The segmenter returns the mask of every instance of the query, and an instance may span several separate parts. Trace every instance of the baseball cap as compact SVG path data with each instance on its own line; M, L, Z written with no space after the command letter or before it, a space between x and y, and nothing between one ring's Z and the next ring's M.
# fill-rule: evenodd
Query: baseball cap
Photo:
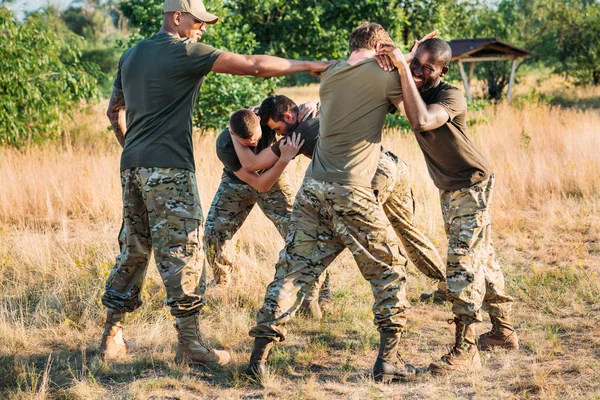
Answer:
M216 24L219 18L215 15L207 12L202 0L165 0L164 4L163 13L180 11L181 12L189 13L197 20L205 22L208 24Z

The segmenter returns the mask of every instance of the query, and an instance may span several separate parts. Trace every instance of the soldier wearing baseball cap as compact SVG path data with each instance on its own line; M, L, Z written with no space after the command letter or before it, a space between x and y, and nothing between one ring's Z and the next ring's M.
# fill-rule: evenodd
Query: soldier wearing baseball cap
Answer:
M217 23L219 17L208 12L201 0L165 0L162 27L155 35L141 41L122 55L108 107L107 114L119 143L123 146L120 166L123 204L123 224L119 235L120 253L107 280L102 302L108 309L100 351L104 360L116 359L129 351L123 337L124 316L142 305L141 293L152 251L167 292L167 304L176 320L178 335L176 361L225 365L231 360L228 352L214 349L201 337L199 312L204 304L205 290L202 241L203 216L195 173L192 136L192 114L201 85L210 72L267 77L281 76L301 72L319 73L329 66L329 62L299 61L264 55L242 55L218 50L209 45L197 43L209 24Z
M215 15L207 12L202 0L166 0L163 9L163 13L176 12L188 13L192 16L197 20L209 24L214 24L218 22L218 17Z

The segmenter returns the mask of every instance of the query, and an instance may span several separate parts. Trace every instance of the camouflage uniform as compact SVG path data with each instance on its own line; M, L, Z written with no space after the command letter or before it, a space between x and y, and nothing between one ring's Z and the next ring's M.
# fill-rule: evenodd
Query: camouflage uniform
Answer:
M400 254L396 237L371 189L358 186L351 186L325 182L306 177L296 197L285 247L281 252L274 281L268 286L263 305L258 313L256 326L251 329L250 336L272 338L278 341L284 340L286 333L285 324L294 314L305 298L304 289L310 287L344 248L350 249L363 276L370 282L375 301L373 308L374 321L380 331L400 332L406 322L406 310L410 307L406 299L406 259Z
M123 223L119 237L120 253L106 283L106 290L101 301L106 307L131 313L143 303L140 296L150 257L151 251L154 251L155 260L167 291L167 302L174 316L181 317L192 315L202 307L204 290L204 269L202 268L203 254L201 246L203 217L194 173L188 170L177 168L138 167L121 171L121 180L123 203Z
M377 169L372 181L372 185L378 200L398 237L407 253L409 259L423 274L434 280L445 281L445 265L431 241L414 225L414 218L415 204L410 183L409 171L406 163L390 151L382 150ZM322 276L308 295L308 301L317 298L328 298L329 286L329 276ZM321 293L318 292L320 286Z
M503 274L495 258L491 235L491 209L494 179L492 174L488 179L467 188L456 190L440 190L441 204L445 228L449 240L447 266L447 276L450 298L453 302L453 313L464 321L482 321L481 308L494 317L507 317L511 307L512 298L506 294Z
M216 283L227 283L229 275L233 268L232 262L223 255L223 247L226 241L231 239L241 226L256 203L274 224L284 239L287 234L293 201L293 190L287 174L283 174L275 185L270 191L261 193L249 185L234 182L228 175L224 173L210 208L207 218L204 235L206 254L208 264L212 269Z

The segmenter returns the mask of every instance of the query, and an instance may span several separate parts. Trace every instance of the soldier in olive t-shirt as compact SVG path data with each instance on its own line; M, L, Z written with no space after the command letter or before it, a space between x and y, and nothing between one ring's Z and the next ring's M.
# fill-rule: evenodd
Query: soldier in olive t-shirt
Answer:
M466 112L467 108L464 97L458 88L442 81L442 77L447 73L452 54L451 47L444 41L437 38L422 42L409 66L398 49L384 49L378 54L390 57L397 68L402 84L404 110L424 155L431 178L439 189L445 230L448 237L447 280L449 290L448 299L452 301L456 334L453 349L429 367L432 372L443 374L453 370L482 367L478 350L488 350L492 348L519 349L518 339L510 318L512 299L506 292L503 273L495 257L491 231L491 207L493 196L494 178L487 161L467 136ZM492 330L476 338L475 325L482 321L482 309L489 313L493 326Z
M126 105L127 133L121 159L121 170L137 167L163 167L180 168L195 171L192 140L192 122L191 113L196 102L200 87L221 52L208 45L184 41L165 32L158 32L157 34L140 42L121 56L114 86L123 91ZM147 65L154 65L152 69L146 68ZM171 67L177 65L176 70Z
M321 103L320 135L310 164L295 200L285 249L281 251L275 278L268 286L263 304L258 313L256 326L251 329L250 335L256 338L248 370L255 376L266 370L266 360L272 342L286 340L286 322L292 318L305 297L305 292L345 248L349 248L363 277L370 282L374 298L373 314L381 339L380 352L374 367L374 379L378 381L390 381L416 372L415 367L399 363L397 349L401 332L406 322L406 311L410 306L406 298L406 258L400 255L396 236L373 192L371 182L376 171L381 149L381 130L388 110L401 102L401 89L398 74L394 71L383 71L372 57L380 46L394 44L380 24L362 23L350 36L350 59L335 63L321 75L320 99Z
M106 324L100 348L103 360L115 359L127 352L122 332L125 313L135 311L142 303L141 293L150 258L153 253L167 292L167 303L176 319L176 326L179 336L175 361L226 364L231 360L229 354L206 345L201 336L198 312L204 304L204 291L201 236L203 217L194 169L192 130L192 114L201 85L209 72L266 77L282 76L305 71L317 73L328 67L328 62L298 61L263 55L244 55L221 51L197 42L207 30L207 25L217 23L218 17L206 11L202 0L164 0L161 31L126 51L121 58L108 107L107 114L119 143L124 147L120 164L123 206L123 224L119 237L120 253L107 281L102 301L107 308Z

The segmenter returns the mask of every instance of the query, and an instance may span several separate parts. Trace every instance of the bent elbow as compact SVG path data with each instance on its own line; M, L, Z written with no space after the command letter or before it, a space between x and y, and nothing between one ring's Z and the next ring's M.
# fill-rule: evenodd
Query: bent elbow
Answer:
M427 123L423 121L417 121L415 122L411 122L411 127L414 132L422 132L426 130L427 130Z
M264 185L260 185L257 187L256 188L260 193L264 193L269 191L272 187L274 185L266 185L262 184Z

